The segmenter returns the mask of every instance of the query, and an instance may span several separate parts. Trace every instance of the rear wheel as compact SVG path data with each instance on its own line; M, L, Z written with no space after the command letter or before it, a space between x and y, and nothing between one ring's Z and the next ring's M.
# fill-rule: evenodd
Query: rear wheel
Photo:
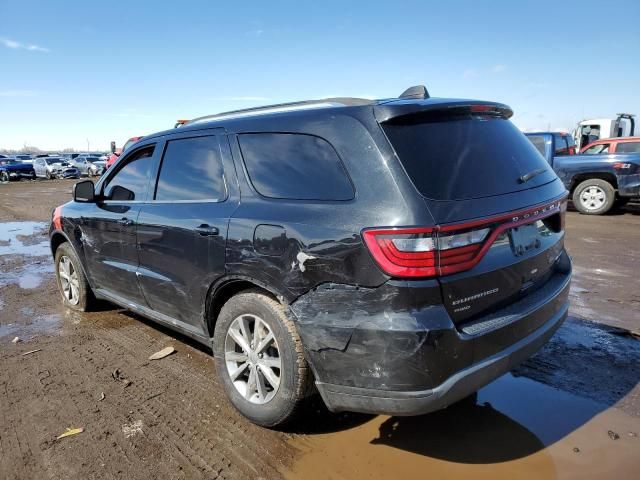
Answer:
M600 215L606 213L613 207L615 199L615 189L609 182L599 179L589 179L580 183L574 190L572 199L575 207L578 211L584 214L595 215Z
M80 260L71 246L67 243L63 243L58 247L55 257L55 267L57 283L65 306L78 311L89 311L95 302L95 299L82 269Z
M261 291L251 290L235 295L223 306L217 319L214 336L214 351L218 375L231 402L240 412L254 423L268 427L281 425L292 419L310 390L311 375L303 353L302 344L292 321L288 318L282 305Z

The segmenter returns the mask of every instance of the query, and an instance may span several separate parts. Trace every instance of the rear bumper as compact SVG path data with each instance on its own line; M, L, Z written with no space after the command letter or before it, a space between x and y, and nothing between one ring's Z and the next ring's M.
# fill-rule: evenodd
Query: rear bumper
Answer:
M532 355L546 343L567 317L568 306L559 312L538 330L504 350L464 369L451 376L442 384L432 389L417 391L388 391L358 388L329 384L317 383L318 388L328 408L332 411L351 411L402 416L420 415L444 408L466 397L517 366Z
M570 260L565 251L561 257L560 268L548 282L538 290L502 309L463 325L455 325L442 305L433 305L421 309L410 306L400 309L406 287L395 287L399 292L395 297L386 291L379 295L388 305L379 315L374 304L364 315L361 296L349 302L346 298L336 299L342 313L354 304L359 320L345 327L345 320L328 315L317 315L310 321L301 316L310 312L292 305L309 362L315 374L317 387L329 409L333 411L351 411L397 415L418 415L443 408L469 395L530 357L551 337L567 316L571 271ZM316 304L323 299L316 293ZM408 294L416 296L416 290Z

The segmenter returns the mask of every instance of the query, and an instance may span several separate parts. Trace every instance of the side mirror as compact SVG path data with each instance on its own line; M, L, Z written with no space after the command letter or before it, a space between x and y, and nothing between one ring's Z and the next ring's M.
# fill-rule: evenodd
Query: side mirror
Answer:
M110 149L112 154L116 152L116 143L115 141L111 141L110 145Z
M85 180L75 184L73 188L73 199L75 202L88 203L93 203L95 200L94 185L91 180Z

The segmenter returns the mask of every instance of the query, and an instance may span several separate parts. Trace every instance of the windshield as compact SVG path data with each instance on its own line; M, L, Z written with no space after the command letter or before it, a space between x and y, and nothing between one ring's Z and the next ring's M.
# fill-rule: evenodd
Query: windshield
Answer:
M532 144L509 120L489 117L441 117L434 121L420 121L409 123L387 123L382 126L406 171L420 193L429 199L444 200L472 199L504 194L531 188L552 181L556 178L549 165ZM538 170L544 171L523 181L525 175Z
M62 162L60 158L45 158L45 162L50 165L56 163L60 163Z

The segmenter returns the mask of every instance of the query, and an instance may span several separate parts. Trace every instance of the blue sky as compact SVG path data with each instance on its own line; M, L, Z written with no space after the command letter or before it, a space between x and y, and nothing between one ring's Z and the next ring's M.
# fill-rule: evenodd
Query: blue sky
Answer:
M176 119L269 103L333 96L391 97L413 84L426 84L432 96L476 98L506 102L515 110L514 122L522 129L570 129L583 117L613 116L622 111L640 114L640 2L619 0L602 10L603 1L557 2L538 1L354 2L341 1L301 2L169 2L133 1L121 2L0 0L0 148L19 148L25 143L52 150L65 147L107 149L111 139L120 145L128 137L170 128Z

